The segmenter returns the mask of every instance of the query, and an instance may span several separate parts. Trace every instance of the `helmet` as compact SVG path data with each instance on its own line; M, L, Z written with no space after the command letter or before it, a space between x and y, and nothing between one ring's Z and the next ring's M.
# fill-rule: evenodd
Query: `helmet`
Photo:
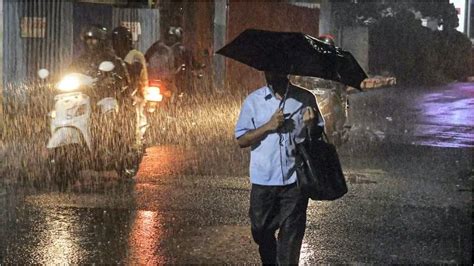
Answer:
M94 39L95 39L106 42L105 41L107 40L107 28L103 27L105 26L97 25L90 25L83 29L82 33L81 34L81 39L84 41L89 38Z
M120 26L113 29L111 38L112 40L112 45L115 51L119 57L124 58L127 54L129 51L133 49L133 41L132 34L129 29L123 26Z
M326 35L322 35L318 37L319 40L329 45L334 46L335 46L335 40L334 36L327 34Z
M133 42L132 34L129 29L123 26L120 26L113 29L112 34L112 42L115 43L122 43L131 46Z
M174 36L179 40L181 40L183 32L183 29L180 27L178 27L172 26L168 28L167 35L170 36Z

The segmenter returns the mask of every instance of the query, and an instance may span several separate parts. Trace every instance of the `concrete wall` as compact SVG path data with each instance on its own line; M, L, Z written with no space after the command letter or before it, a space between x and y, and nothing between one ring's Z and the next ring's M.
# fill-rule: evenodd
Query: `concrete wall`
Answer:
M225 57L215 54L216 51L225 45L227 32L227 24L228 14L227 10L228 6L228 1L215 1L214 29L214 37L213 66L213 84L215 89L221 90L225 90L225 76L226 70Z
M204 92L209 89L213 89L213 71L214 69L212 57L214 46L214 27L213 27L215 12L215 1L190 1L185 5L184 18L184 44L190 53L195 64L205 64L206 68L202 71L199 72L204 75L203 78L199 79L194 75L188 71L186 74L189 88L199 91ZM226 1L221 0L222 3Z
M251 28L278 31L288 31L303 32L313 36L318 36L319 30L319 9L314 9L296 6L284 2L262 1L249 2L243 1L231 0L229 3L229 14L227 32L227 42L231 41L239 34L246 29ZM243 64L226 58L227 63L226 68L227 72L226 75L229 87L233 90L242 90L251 91L265 84L263 73Z
M330 1L331 0L321 0L320 7L319 31L320 34L330 34L335 35L335 31L334 18L332 5Z
M348 51L352 53L355 58L367 74L369 70L369 29L366 27L344 27L342 31L342 35L341 48Z

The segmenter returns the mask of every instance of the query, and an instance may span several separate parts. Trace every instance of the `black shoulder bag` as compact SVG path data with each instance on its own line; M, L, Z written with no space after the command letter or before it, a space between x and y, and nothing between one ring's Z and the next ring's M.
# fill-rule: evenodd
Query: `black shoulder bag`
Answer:
M329 142L326 135L323 130L323 137L317 138L311 138L309 133L309 138L302 143L296 145L298 158L296 170L297 172L297 182L298 186L304 195L314 200L334 200L339 198L346 194L348 190L335 146Z

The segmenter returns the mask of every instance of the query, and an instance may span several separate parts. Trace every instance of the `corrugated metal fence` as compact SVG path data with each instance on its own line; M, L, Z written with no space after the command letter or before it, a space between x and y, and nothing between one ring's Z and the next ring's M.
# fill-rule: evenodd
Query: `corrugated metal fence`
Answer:
M124 22L138 22L140 25L141 33L138 37L138 41L136 45L137 49L145 53L148 48L155 42L160 39L160 17L158 9L143 9L121 8L113 8L112 19L113 25L117 26Z
M3 65L3 74L4 96L5 98L14 93L22 93L15 90L19 85L28 81L35 75L37 70L44 67L54 72L58 70L63 64L69 60L72 53L72 27L73 23L70 19L72 16L72 2L31 0L30 1L8 0L4 0L4 33L3 48L4 52Z

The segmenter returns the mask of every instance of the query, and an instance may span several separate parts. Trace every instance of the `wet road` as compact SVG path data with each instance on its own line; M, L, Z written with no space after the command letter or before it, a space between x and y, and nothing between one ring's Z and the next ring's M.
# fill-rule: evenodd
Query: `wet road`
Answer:
M354 126L354 134L364 135L369 133L373 134L373 139L377 138L388 142L419 145L445 147L474 147L474 83L454 83L449 85L435 88L386 88L358 94L351 96L351 106L354 110L351 114L350 120Z
M195 153L169 146L149 148L135 183L118 184L113 176L104 180L105 186L76 186L72 192L39 191L23 188L12 191L0 201L0 262L25 264L102 263L147 264L170 263L258 263L256 247L251 240L247 216L249 189L250 185L246 176L231 176L181 175L174 167L189 168L197 161ZM344 168L351 192L341 200L333 202L310 202L308 224L302 252L301 263L472 263L471 193L473 176L469 169L472 165L472 150L458 149L445 149L403 146L399 148L391 147L390 151L380 148L371 152L384 156L384 160L377 160L373 154L355 156L348 150L341 151ZM83 182L89 182L85 173ZM407 156L400 157L402 150Z
M307 229L302 249L301 264L328 263L459 263L472 264L472 220L473 148L472 87L468 84L458 84L452 89L443 88L427 91L374 91L364 95L353 95L352 106L366 106L353 113L355 132L350 142L340 150L342 164L349 184L349 192L343 199L332 202L310 202ZM32 264L99 263L103 264L220 263L255 263L259 262L256 245L251 240L247 215L249 191L250 186L245 168L248 158L237 153L227 159L218 148L208 147L206 156L193 149L184 150L176 146L157 146L149 149L135 182L121 183L112 175L83 172L81 181L67 193L16 185L0 188L0 264ZM375 145L367 145L367 128L382 140ZM241 165L243 170L234 170L232 175L226 174L229 165ZM218 157L221 161L209 162ZM223 151L234 151L235 147Z

